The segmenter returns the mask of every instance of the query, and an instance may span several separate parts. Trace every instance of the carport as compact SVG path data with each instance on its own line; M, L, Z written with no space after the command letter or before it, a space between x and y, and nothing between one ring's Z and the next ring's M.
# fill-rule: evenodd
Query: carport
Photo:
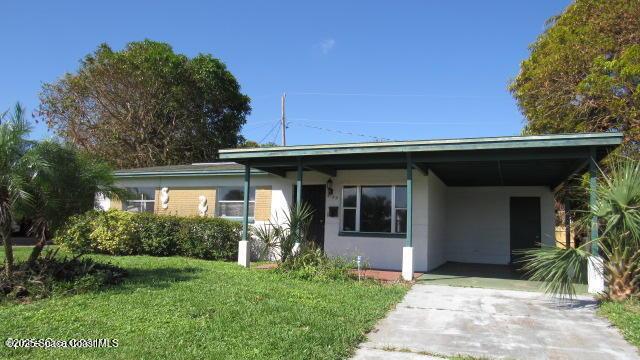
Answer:
M384 242L386 256L400 258L403 277L408 280L412 279L415 261L421 262L423 257L438 253L437 228L446 226L435 216L446 204L437 203L431 193L436 187L433 178L447 188L482 189L489 187L511 188L524 187L539 187L555 193L570 178L588 171L591 176L591 202L595 201L597 163L605 157L622 142L622 133L590 133L582 134L527 136L340 144L220 150L220 160L232 161L245 165L244 187L248 190L251 182L250 169L254 168L285 178L294 178L296 187L295 201L300 204L305 180L310 173L322 175L328 187L338 183L342 191L350 185L357 185L358 197L354 218L361 222L366 208L361 208L361 201L367 200L363 184L381 185L377 179L382 178L394 187L393 204L402 203L406 208L406 231L400 226L400 231L378 232L357 231L358 226L345 232L345 217L352 214L339 193L336 207L339 214L337 219L330 219L332 204L328 205L325 233L330 240L325 247L326 251L335 253L349 244L358 242L358 251L374 254L383 246L377 239L404 239L402 246L389 240ZM249 266L248 246L248 191L245 189L243 238L239 246L239 264ZM389 222L405 216L405 209L393 206ZM419 254L414 254L414 246L418 240L423 242ZM597 237L597 229L594 225L590 237ZM398 202L398 194L407 197ZM436 256L432 266L439 261Z

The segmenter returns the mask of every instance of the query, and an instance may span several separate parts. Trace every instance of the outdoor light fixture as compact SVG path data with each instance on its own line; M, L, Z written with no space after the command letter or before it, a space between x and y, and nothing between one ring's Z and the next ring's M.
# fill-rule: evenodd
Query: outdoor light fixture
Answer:
M329 178L326 185L327 187L327 191L329 196L332 196L334 191L333 188L333 182L331 178Z

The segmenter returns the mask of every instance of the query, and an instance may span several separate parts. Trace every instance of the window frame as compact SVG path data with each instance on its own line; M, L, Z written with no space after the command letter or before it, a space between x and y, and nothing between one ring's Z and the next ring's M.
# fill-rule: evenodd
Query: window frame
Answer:
M243 221L243 215L237 216L229 216L223 215L219 212L223 209L222 208L219 203L238 203L243 204L245 200L221 200L220 189L227 188L233 189L238 188L242 191L244 197L244 186L218 186L216 189L216 203L215 216L224 219L236 221ZM250 195L253 190L254 194L254 198L252 201L249 195L249 211L251 207L252 202L254 206L253 208L254 210L253 217L250 213L248 217L250 222L254 222L255 216L255 207L257 194L256 187L252 186L249 189Z
M135 199L127 199L122 202L122 210L129 212L140 212L138 213L148 212L155 213L155 204L156 200L155 197L157 188L152 187L141 187L126 187L125 189L130 192L133 192L132 189L149 189L153 190L153 200L144 199L144 192L142 191L139 192L139 198ZM141 210L143 204L144 206L145 209L147 203L153 203L152 211L132 211L128 209L129 203L136 204Z
M406 232L396 232L396 210L408 209L406 207L402 208L396 207L396 187L406 187L406 185L393 184L389 185L385 184L364 184L360 185L348 184L344 184L341 188L340 208L339 231L339 236L359 236L404 238L406 236ZM361 206L362 188L365 187L382 187L391 188L391 232L368 232L360 230L361 222ZM356 208L355 231L349 230L344 230L344 209L355 209L352 207L344 207L344 192L345 188L356 188Z

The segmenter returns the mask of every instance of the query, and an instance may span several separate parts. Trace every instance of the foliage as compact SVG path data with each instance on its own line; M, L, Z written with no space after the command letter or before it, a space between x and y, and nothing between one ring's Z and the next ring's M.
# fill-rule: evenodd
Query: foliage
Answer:
M601 173L602 180L597 189L597 199L595 204L578 224L584 228L588 227L593 217L598 217L600 236L592 242L588 242L575 249L554 249L544 248L525 251L524 266L533 279L547 281L547 291L552 293L571 296L575 294L573 283L584 277L584 270L588 261L597 261L589 250L594 244L599 250L602 257L604 276L607 287L605 297L617 301L640 296L640 161L626 158L611 162L608 174Z
M253 237L261 243L262 247L262 255L267 257L272 256L283 262L289 257L294 255L294 249L296 242L301 246L306 246L309 242L309 228L313 217L314 209L308 204L304 202L301 206L295 205L291 206L289 212L284 212L284 218L281 222L277 215L275 220L261 226L253 229Z
M627 144L631 146L629 154L636 154L640 135L640 40L640 2L624 0L577 0L561 14L549 20L549 26L530 47L531 51L530 57L522 62L520 73L510 85L510 89L527 121L525 133L537 134L544 133L563 133L616 130L624 132Z
M120 283L127 274L125 270L110 264L100 263L88 258L79 259L62 256L57 256L57 249L47 253L32 264L22 263L18 264L15 276L9 279L5 276L0 276L0 304L7 301L26 302L49 297L55 295L69 295L95 291L106 286Z
M211 218L191 217L181 221L182 225L177 238L180 255L204 259L233 260L237 259L238 243L240 241L241 223L219 218Z
M33 170L44 166L38 158L28 154L29 148L34 144L26 139L31 129L24 117L24 110L18 103L9 117L6 112L0 116L0 239L4 243L5 263L5 275L10 278L12 274L13 263L11 231L11 226L14 221L19 219L17 208L32 201L32 195L28 191L28 183L36 178L38 174Z
M623 302L614 302L608 301L602 303L599 312L602 315L606 316L612 324L619 328L626 340L640 348L640 301L636 300L628 300Z
M76 253L96 252L117 255L136 255L143 254L157 256L169 256L178 255L206 259L233 260L237 255L237 245L240 238L240 223L224 219L216 218L185 217L158 215L147 213L135 213L113 210L108 212L98 211L90 211L84 214L72 217L56 236L55 242Z
M354 262L349 262L340 258L335 258L329 257L320 249L313 247L304 247L297 255L288 257L285 261L284 260L276 270L289 276L303 280L345 280L354 278L351 271L355 266Z
M572 298L576 296L575 283L585 283L587 275L587 261L591 254L582 247L565 249L553 246L543 246L539 249L530 249L519 252L524 255L521 261L524 264L522 269L529 274L529 281L544 281L544 288L547 293L555 294Z
M175 254L178 244L176 236L179 232L181 228L181 222L180 218L172 216L158 216L154 214L146 213L140 213L135 216L136 227L140 243L140 253L155 256L169 256Z
M318 281L302 281L264 270L242 268L233 263L191 259L178 257L160 258L145 256L126 257L91 255L97 262L105 259L127 270L128 276L120 285L106 288L99 292L52 298L28 306L9 304L0 307L0 338L16 337L65 339L81 337L86 338L118 338L119 348L47 349L14 349L0 346L0 358L31 359L63 358L68 360L94 358L135 359L182 358L221 359L345 359L350 357L367 332L404 296L409 287L401 285L384 285L372 282ZM16 256L28 256L27 249L16 248Z
M72 147L52 141L45 141L35 144L25 155L40 159L47 165L37 170L39 175L30 181L27 187L34 200L24 205L22 211L32 221L32 226L29 231L38 241L27 263L33 263L53 234L71 215L83 213L93 208L96 194L100 194L113 198L125 198L125 191L115 186L115 178L110 166L90 155L80 152Z
M128 43L123 51L114 51L105 43L83 59L77 72L66 74L56 82L44 84L40 97L39 114L60 137L120 168L168 165L208 161L215 158L219 148L235 147L245 141L239 133L250 111L249 98L240 92L240 85L222 62L208 54L200 54L191 58L174 52L169 44L146 40Z

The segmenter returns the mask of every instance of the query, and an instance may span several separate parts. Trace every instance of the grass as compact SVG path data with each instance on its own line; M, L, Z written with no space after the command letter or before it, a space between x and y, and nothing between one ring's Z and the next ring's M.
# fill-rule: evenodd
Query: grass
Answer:
M403 297L408 288L401 285L382 285L371 282L310 282L284 277L270 271L241 268L234 264L176 257L164 258L141 256L119 257L94 256L127 269L130 275L123 284L95 293L46 299L29 304L10 304L0 307L0 341L9 338L45 338L60 339L83 338L116 338L120 345L116 348L64 349L12 349L0 346L0 358L54 358L77 359L83 358L140 359L168 358L175 359L198 358L253 359L332 359L348 357L370 329ZM16 257L23 258L28 255L29 248L16 248Z
M615 303L617 302L603 302L599 310L600 314L607 317L615 326L619 328L625 339L640 349L640 300L628 300L630 301Z

